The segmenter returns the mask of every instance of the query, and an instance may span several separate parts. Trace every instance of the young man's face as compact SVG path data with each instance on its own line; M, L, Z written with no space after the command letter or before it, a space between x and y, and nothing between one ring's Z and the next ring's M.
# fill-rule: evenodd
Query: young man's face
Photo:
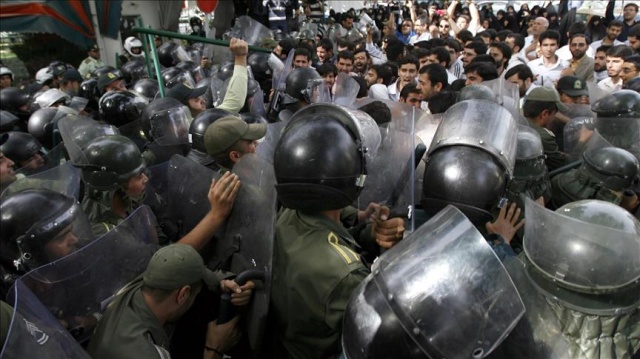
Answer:
M188 99L188 106L192 112L196 112L198 113L203 111L206 110L206 104L203 97L198 97L196 98Z
M579 59L583 58L587 51L588 47L586 40L586 38L582 37L576 37L570 40L569 47L570 51L574 59Z
M35 170L44 166L45 162L44 158L43 157L40 153L36 153L28 159L22 161L21 160L19 164L21 168L27 168L25 169Z
M439 31L441 36L443 37L447 37L449 36L450 26L447 20L441 20L439 24Z
M623 17L625 21L630 21L634 19L637 14L637 11L635 6L629 5L623 8Z
M429 56L424 56L420 58L419 57L419 62L420 68L421 68L426 65L431 63L431 55L427 55Z
M400 102L409 104L410 105L419 109L421 108L421 101L422 97L421 94L415 93L409 93L406 99L402 98L401 96L400 101Z
M422 95L422 100L427 101L435 94L441 91L441 84L438 83L434 86L429 78L428 73L424 73L419 75L417 88L421 91Z
M408 63L400 66L398 70L398 76L401 80L402 82L406 83L414 81L417 71L416 65L412 63Z
M466 67L477 55L474 49L470 48L464 48L462 59L463 65Z
M622 31L622 27L616 26L609 26L606 31L607 38L612 41L616 39L621 33Z
M140 198L143 194L145 190L147 183L149 179L146 174L143 172L139 174L131 177L124 188L125 192L129 197L134 198Z
M342 72L348 74L352 72L353 66L353 62L351 59L345 58L340 58L337 63L336 65L338 69L339 72Z
M624 84L625 83L639 75L638 69L634 63L630 62L623 62L622 67L620 75L623 80Z
M445 45L445 47L449 53L451 58L451 59L450 63L452 64L456 61L457 61L459 55L457 51L453 48L449 47L450 46Z
M335 76L333 72L329 72L323 77L324 81L327 86L331 87L334 85L335 81Z
M367 83L368 86L370 87L374 84L378 83L378 80L379 78L375 69L369 69L366 74L365 79Z
M633 36L628 36L628 38L629 46L636 52L640 50L640 38Z
M44 245L43 249L49 262L51 262L64 257L76 251L78 240L72 229L72 225L69 225L51 240Z
M5 89L3 88L11 87L11 83L12 83L10 75L3 75L1 76L0 77L0 89Z
M540 49L543 57L549 59L553 58L555 57L555 53L558 49L558 44L557 40L553 39L545 39L541 42L540 47Z
M430 55L426 57L425 65L429 64L438 63L439 63L438 60L437 55L433 54ZM421 65L422 67L422 64Z
M607 72L609 77L617 77L621 75L623 62L625 61L623 59L619 57L615 57L607 56L606 59L606 64Z
M362 72L367 68L368 62L367 56L365 52L359 52L354 55L354 67L358 72Z
M427 26L419 19L417 19L414 25L414 29L416 33L418 36L426 32L427 32Z
M4 186L9 184L16 180L16 177L14 171L14 162L8 158L4 156L4 154L0 152L0 185Z
M505 43L513 50L515 51L515 39L512 37L506 37L505 39Z
M599 72L604 71L607 69L606 64L606 52L604 51L598 51L595 56L594 71Z
M519 79L518 74L516 74L506 79L509 82L517 85L519 90L519 94L522 99L525 95L531 83L529 79L525 81Z
M401 30L402 34L405 36L409 35L413 29L413 25L412 25L411 21L405 21L402 23Z
M495 60L497 68L498 67L499 68L503 67L504 63L506 60L503 54L498 47L490 47L489 52L490 56Z
M323 47L319 46L316 51L319 61L324 62L327 60L328 60L327 54L328 54Z
M353 27L353 23L354 19L352 18L345 18L342 22L343 27L348 30L349 30Z
M467 19L461 16L456 20L456 24L460 30L465 30L467 29L469 24L468 25Z
M476 72L465 72L466 79L465 86L467 86L473 84L480 84L482 81L483 83L483 78L479 76Z
M308 68L309 66L309 60L307 56L303 55L298 55L294 57L294 68Z
M89 51L88 54L91 58L98 59L100 59L100 50L93 49Z

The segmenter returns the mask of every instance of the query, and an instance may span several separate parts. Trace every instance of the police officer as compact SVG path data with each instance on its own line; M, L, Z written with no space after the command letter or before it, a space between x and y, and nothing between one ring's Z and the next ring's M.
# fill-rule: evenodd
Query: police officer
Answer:
M597 115L595 122L595 127L602 136L614 146L622 148L633 154L636 158L640 159L640 93L632 90L620 90L607 95L592 104L591 108Z
M27 173L33 173L45 165L44 153L42 151L42 146L31 134L20 132L12 132L7 132L5 142L0 147L0 152L12 160L16 165L16 169L25 169Z
M86 244L92 239L87 220L75 199L47 189L33 189L13 194L4 199L0 207L2 214L0 221L0 230L3 250L0 257L2 272L2 289L7 290L14 281L27 272L38 267L63 257L75 251L81 241Z
M9 68L4 66L0 66L0 90L5 89L3 88L11 87L12 83L14 80L13 73Z
M198 115L192 122L189 129L189 133L191 136L191 149L186 157L204 166L219 171L220 167L216 165L213 157L207 154L205 143L205 133L207 129L212 123L221 118L232 114L220 109L208 109Z
M310 81L315 80L321 81L322 77L318 74L316 70L311 68L299 68L291 71L286 78L286 84L284 97L281 100L282 108L277 115L279 119L284 121L291 117L295 113L302 108L312 102L309 84Z
M244 121L237 115L233 115L220 118L207 127L204 136L204 144L207 154L213 158L217 166L223 171L232 169L234 164L244 155L248 153L255 153L258 145L258 141L265 136L267 129L267 123L259 123L249 124Z
M0 150L0 193L5 190L8 186L16 180L16 176L14 172L14 162L6 156ZM0 137L0 145L4 143L8 138L8 134L2 134Z
M78 68L78 72L80 73L83 78L89 78L97 68L105 65L103 61L100 58L100 49L97 44L93 44L87 51L89 56L84 60L82 62Z
M379 144L379 131L372 118L363 113L357 114L335 105L315 104L302 109L293 116L285 129L275 150L274 163L278 197L285 208L278 217L274 250L271 308L274 318L276 342L274 358L323 358L336 356L341 352L340 338L342 330L342 318L349 298L353 290L369 273L368 267L362 262L359 254L360 244L369 247L376 242L388 248L401 238L404 231L402 218L385 219L390 214L383 210L380 215L387 221L376 221L372 227L356 228L349 231L340 223L340 210L354 202L361 190L366 172L367 148L374 150ZM362 132L363 127L377 131L378 144L371 133ZM367 126L356 125L357 121L367 122Z

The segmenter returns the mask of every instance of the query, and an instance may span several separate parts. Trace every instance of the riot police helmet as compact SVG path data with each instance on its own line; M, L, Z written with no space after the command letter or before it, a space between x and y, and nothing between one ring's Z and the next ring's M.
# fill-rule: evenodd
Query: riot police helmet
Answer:
M285 101L285 103L290 103L300 101L310 102L310 95L308 89L308 84L310 80L322 79L315 69L307 68L297 68L290 72L286 79L286 87L285 92L288 97Z
M19 118L13 114L9 112L4 110L0 110L0 133L2 133L10 131L19 130Z
M640 117L640 93L632 90L620 90L606 95L591 105L591 110L597 113L598 117L606 117L610 118L625 117L631 117L636 118Z
M134 83L130 90L145 98L150 102L154 100L158 94L159 90L159 85L157 81L152 79L146 78L142 78Z
M27 161L37 154L42 154L42 145L31 135L27 133L11 131L7 133L8 136L5 141L0 147L0 151L8 158L12 160L19 167L22 162Z
M100 190L111 190L116 189L124 184L132 177L144 172L146 168L140 152L136 144L128 138L120 135L108 135L96 138L89 142L83 150L85 159L85 163L77 165L82 169L82 178L85 184L92 188Z
M196 116L189 127L189 133L191 136L192 147L197 150L206 153L206 149L204 141L204 136L206 131L210 124L223 117L231 115L230 112L220 109L207 109Z
M127 91L110 91L101 97L99 104L99 113L102 120L114 126L119 127L137 120L139 119L143 110L146 107L147 103L146 99L131 92Z
M22 107L28 104L29 99L28 95L21 92L18 88L12 87L8 87L0 90L0 110L4 110L14 114L15 115L21 114L25 112Z
M137 81L143 78L147 78L148 77L146 65L142 62L138 61L130 61L124 64L123 64L121 69L123 77L127 83L132 83Z
M597 181L603 187L616 191L622 191L630 187L637 178L639 169L639 161L634 155L624 149L613 147L605 147L589 151L585 151L583 155L584 163L584 168L589 177Z

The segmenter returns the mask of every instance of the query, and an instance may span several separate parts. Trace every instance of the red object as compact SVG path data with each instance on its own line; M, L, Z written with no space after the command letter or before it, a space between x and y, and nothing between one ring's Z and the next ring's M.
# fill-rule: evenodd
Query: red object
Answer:
M209 13L213 12L216 8L218 4L218 0L197 0L197 5L200 10L205 13Z

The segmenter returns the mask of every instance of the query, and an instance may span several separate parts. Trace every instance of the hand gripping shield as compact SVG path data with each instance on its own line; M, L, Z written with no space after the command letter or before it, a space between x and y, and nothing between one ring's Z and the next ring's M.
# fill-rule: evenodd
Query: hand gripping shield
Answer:
M217 242L215 254L230 258L230 270L237 274L250 270L259 273L260 280L254 281L256 285L253 298L244 319L248 337L252 350L257 358L262 351L262 339L265 333L268 313L271 284L271 275L275 229L277 197L275 187L275 176L272 164L255 154L246 154L233 166L233 171L239 178L242 185L235 199L233 209L228 219L224 239Z
M347 307L343 325L343 348L347 358L385 358L390 357L407 358L418 357L439 358L482 358L489 354L509 333L524 314L525 309L517 290L500 261L482 236L465 216L453 206L448 206L428 222L384 254L373 265L372 272L354 292Z
M18 281L32 292L53 315L69 324L69 332L79 342L87 340L95 326L95 318L100 315L122 287L144 271L153 253L158 249L155 228L155 218L148 207L142 206L134 212L123 222L111 231L80 249L56 261L29 272ZM14 290L20 290L17 284Z
M510 112L493 102L482 100L468 100L456 104L446 111L443 121L439 125L429 149L429 156L438 149L446 146L461 145L479 148L493 155L503 166L511 178L515 163L517 139L517 124Z

